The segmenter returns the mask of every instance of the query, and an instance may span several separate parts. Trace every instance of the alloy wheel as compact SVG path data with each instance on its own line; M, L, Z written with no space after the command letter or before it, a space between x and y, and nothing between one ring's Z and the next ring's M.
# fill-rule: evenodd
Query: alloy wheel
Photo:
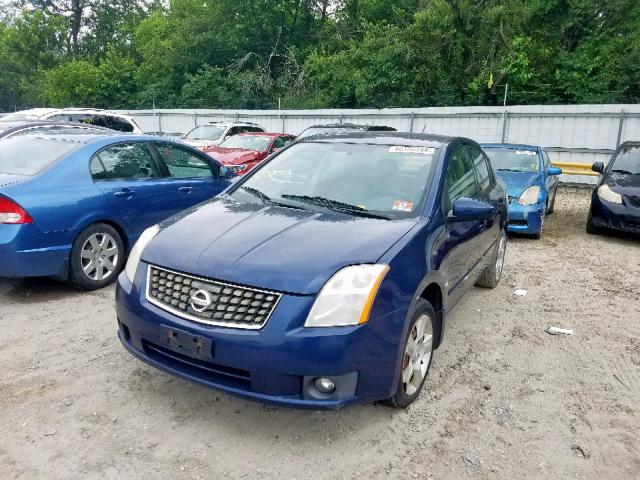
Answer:
M95 233L88 238L83 245L81 251L81 265L84 275L92 281L102 281L114 274L118 263L119 253L117 244L114 238L107 233Z
M402 373L402 382L405 393L408 396L415 394L419 389L423 382L427 373L433 349L433 332L431 319L426 315L422 315L416 321L408 337L403 358Z

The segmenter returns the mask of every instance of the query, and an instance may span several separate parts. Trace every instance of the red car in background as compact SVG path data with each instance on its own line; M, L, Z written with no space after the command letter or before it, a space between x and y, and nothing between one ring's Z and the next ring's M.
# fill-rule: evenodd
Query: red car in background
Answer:
M228 139L219 145L206 148L203 151L213 157L238 175L244 175L268 156L291 143L296 138L292 135L277 133L267 133L257 132L253 133L238 134Z

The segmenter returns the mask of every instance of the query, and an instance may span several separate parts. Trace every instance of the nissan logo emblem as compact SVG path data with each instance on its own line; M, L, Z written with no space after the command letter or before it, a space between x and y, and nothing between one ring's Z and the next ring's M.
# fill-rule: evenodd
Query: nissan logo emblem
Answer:
M210 306L212 302L210 294L206 291L201 289L197 291L191 296L190 301L190 307L197 312L204 312Z

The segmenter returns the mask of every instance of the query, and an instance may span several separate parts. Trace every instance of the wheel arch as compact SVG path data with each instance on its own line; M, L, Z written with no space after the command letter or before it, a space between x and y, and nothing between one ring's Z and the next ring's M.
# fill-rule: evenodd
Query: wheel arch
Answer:
M443 296L442 290L439 284L435 282L432 282L423 289L419 297L429 302L432 306L436 314L434 329L435 342L434 349L439 347L442 342L443 334L444 319Z

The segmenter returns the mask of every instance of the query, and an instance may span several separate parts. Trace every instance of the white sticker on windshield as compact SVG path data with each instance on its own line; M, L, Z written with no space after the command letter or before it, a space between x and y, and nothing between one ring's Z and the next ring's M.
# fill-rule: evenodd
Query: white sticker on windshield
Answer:
M432 155L436 152L434 147L419 147L397 146L391 146L389 150L390 153L410 153L428 155Z
M516 155L537 156L537 152L528 150L517 150L516 153Z

